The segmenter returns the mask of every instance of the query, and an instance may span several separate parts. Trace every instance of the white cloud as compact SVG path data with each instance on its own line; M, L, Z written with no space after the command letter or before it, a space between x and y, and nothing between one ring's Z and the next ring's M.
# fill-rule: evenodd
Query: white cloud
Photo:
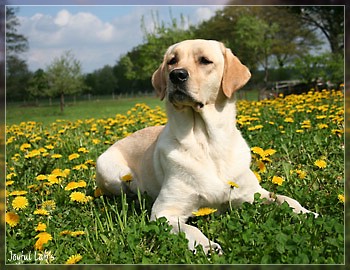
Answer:
M148 30L152 25L152 21L151 10L159 10L160 21L170 20L169 7L136 6L127 13L123 13L119 12L114 18L104 22L102 14L98 16L91 12L73 12L67 7L63 7L50 15L46 14L42 11L31 16L17 16L20 20L21 25L18 30L28 38L30 49L26 55L29 67L33 72L39 68L44 68L51 63L54 58L60 56L65 50L71 50L77 59L81 61L84 72L90 72L96 69L101 68L105 65L114 65L121 54L125 54L133 48L142 42L143 34L140 27L142 15L145 15L146 26ZM196 24L211 17L219 7L215 6L202 6L198 7L193 7L190 11L185 8L185 14L186 24ZM172 7L173 15L178 14L178 9L175 13L175 7ZM121 10L116 8L116 12Z

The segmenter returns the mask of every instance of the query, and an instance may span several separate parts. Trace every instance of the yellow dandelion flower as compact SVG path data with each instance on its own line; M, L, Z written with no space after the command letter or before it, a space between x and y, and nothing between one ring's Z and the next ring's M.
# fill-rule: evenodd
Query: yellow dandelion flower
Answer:
M76 153L72 153L74 154L69 155L68 159L71 161L72 160L76 159L80 157L80 155Z
M10 180L14 177L18 175L15 173L10 173L6 175L6 180Z
M46 175L41 174L37 176L36 179L36 180L40 181L45 180L48 178Z
M125 182L129 182L133 180L133 177L131 173L130 173L128 174L127 174L121 177L121 180Z
M263 162L260 160L257 161L257 165L258 167L260 172L262 173L266 172L266 167L264 163L265 162Z
M73 167L73 170L85 170L89 168L84 164L79 164L81 165L77 165Z
M284 122L289 123L293 123L294 122L293 118L289 117L288 117L284 119Z
M86 203L94 199L90 196L86 196L84 193L80 192L74 192L70 195L71 201L76 201L82 203Z
M259 173L255 171L253 171L253 172L258 180L259 184L261 181L261 177Z
M345 202L345 196L341 194L339 194L338 197L339 201L343 203Z
M21 145L20 148L21 151L25 151L26 149L31 148L31 145L27 143L25 143Z
M58 184L62 181L57 177L59 176L51 174L49 176L48 174L48 179L47 179L50 184Z
M89 149L88 151L85 147L82 147L78 149L78 152L87 153L89 153Z
M16 227L14 226L18 225L19 221L19 215L15 214L17 213L11 212L7 212L5 215L5 220L7 224L9 224L10 227Z
M81 235L84 235L86 233L83 231L72 231L74 232L70 232L70 235L74 237Z
M236 183L232 181L228 181L228 185L229 184L231 188L239 188L239 185Z
M81 260L82 258L83 257L79 254L75 254L77 255L73 255L69 257L65 264L75 264Z
M282 177L274 176L273 175L272 182L273 183L281 186L283 184L284 180Z
M9 186L13 184L15 182L11 180L12 181L6 181L5 184L7 186Z
M192 212L193 215L198 216L204 216L209 215L217 211L217 209L215 209L206 207L204 208L197 209L199 210L197 211Z
M52 240L52 238L51 234L50 234L46 232L41 232L34 238L38 238L38 239L35 244L34 247L37 250L41 251L43 249L43 245L48 243L48 242Z
M54 200L47 200L49 201L44 201L42 204L42 208L49 211L52 210L56 209L56 204Z
M35 229L35 231L46 231L47 226L46 225L46 224L39 222L39 223Z
M86 187L86 182L82 180L78 182L72 182L68 183L66 187L65 186L65 190L71 190L82 187Z
M25 154L25 158L30 158L38 156L42 153L39 151L41 150L35 149L31 151L26 155Z
M98 139L94 139L92 140L93 144L100 144L101 142L102 141Z
M328 128L328 125L326 124L321 123L316 126L320 129L324 129Z
M60 231L60 235L64 235L71 234L71 231L69 230L65 230L61 232Z
M41 209L43 208L39 209L38 209L34 211L34 214L37 215L44 215L48 216L49 214L49 212L45 209Z
M54 146L51 144L47 145L46 144L45 148L50 150L54 149Z
M7 195L12 196L19 196L24 195L28 193L27 191L15 191L11 192Z
M304 171L300 170L296 170L296 174L297 173L299 178L302 179L304 179L306 177L307 173Z
M325 168L327 164L325 160L319 159L315 161L314 164L315 165L319 168L321 169Z
M17 197L12 201L12 205L14 209L18 210L21 209L25 209L28 205L29 204L27 198L23 196L19 196Z
M66 177L70 174L70 170L68 169L60 170L62 169L56 168L58 169L54 169L51 173L51 174L56 176L59 177Z
M53 154L52 153L51 158L57 159L62 158L62 155L60 154Z

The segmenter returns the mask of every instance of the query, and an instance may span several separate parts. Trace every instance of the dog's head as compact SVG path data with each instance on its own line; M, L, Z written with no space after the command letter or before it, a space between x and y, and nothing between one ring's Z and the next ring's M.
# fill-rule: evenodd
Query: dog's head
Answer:
M215 103L219 95L230 98L234 92L246 84L251 75L247 67L243 65L233 53L221 43L213 40L186 40L169 47L165 54L163 62L160 66L154 73L152 77L152 83L156 91L158 96L162 99L166 97L177 109L181 109L185 106L190 106L197 110L201 109L205 105Z

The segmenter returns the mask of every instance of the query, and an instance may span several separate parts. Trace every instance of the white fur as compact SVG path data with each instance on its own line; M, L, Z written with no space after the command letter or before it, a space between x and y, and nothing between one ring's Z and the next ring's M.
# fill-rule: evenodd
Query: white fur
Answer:
M297 201L288 197L279 195L271 196L269 192L262 188L250 168L251 155L250 149L235 125L236 108L231 96L227 98L227 92L223 93L221 89L221 83L224 79L227 65L224 55L231 52L223 50L221 43L210 41L188 41L171 46L165 56L164 61L176 54L179 60L175 66L168 66L164 63L154 74L153 83L156 89L160 87L159 82L165 85L165 97L176 88L168 79L169 72L176 68L186 68L190 74L186 89L194 100L205 105L200 109L196 104L171 104L166 98L166 108L169 121L165 127L152 127L141 130L126 138L117 142L98 158L96 178L97 184L106 194L119 194L120 190L136 192L139 188L140 192L146 192L153 197L155 201L152 208L152 219L166 217L168 221L173 227L173 232L184 231L189 242L189 249L194 250L197 245L202 245L204 251L215 250L220 253L222 252L220 245L211 241L197 228L186 224L187 219L197 210L202 207L209 207L218 208L223 204L231 201L232 205L238 205L244 202L253 202L255 193L259 193L270 202L275 201L279 203L287 202L296 213L306 213L311 212L301 206ZM201 53L207 52L215 67L199 65L192 60L197 58L198 48ZM239 62L233 64L242 72L241 77L246 81L238 82L238 86L244 84L249 77L245 67ZM128 185L120 179L126 174L132 174L133 179ZM232 189L227 181L233 181L240 187ZM155 76L164 76L167 80L161 82Z

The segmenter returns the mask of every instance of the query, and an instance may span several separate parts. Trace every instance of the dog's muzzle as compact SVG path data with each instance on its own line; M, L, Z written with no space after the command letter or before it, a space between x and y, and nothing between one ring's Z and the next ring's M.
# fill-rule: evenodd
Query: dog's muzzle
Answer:
M188 93L187 88L186 82L187 82L189 78L189 74L187 70L185 69L174 69L169 73L169 77L171 82L173 85L173 89L169 92L168 96L169 100L176 108L180 109L184 106L190 106L197 110L202 108L204 106L203 103L197 101Z

